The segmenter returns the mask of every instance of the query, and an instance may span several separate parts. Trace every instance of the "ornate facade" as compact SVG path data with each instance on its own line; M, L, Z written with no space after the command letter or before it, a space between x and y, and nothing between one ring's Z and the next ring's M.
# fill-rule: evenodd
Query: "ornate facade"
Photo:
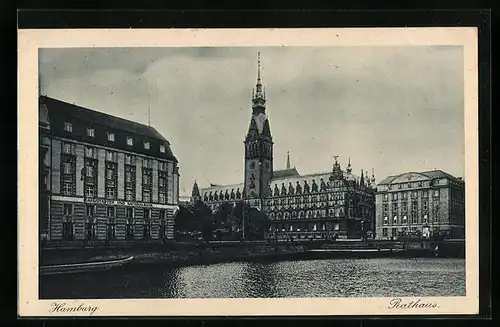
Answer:
M268 117L266 113L266 95L261 82L260 69L260 54L259 57L256 89L252 93L252 114L248 131L244 141L245 151L245 171L243 183L232 185L212 185L199 191L196 182L193 188L193 199L205 202L215 213L222 203L235 204L243 201L266 213L272 222L268 232L268 238L284 240L299 239L359 238L365 231L374 231L375 213L375 179L374 174L370 177L362 171L360 177L353 175L350 160L345 170L342 169L336 156L332 171L305 175L300 175L295 167L291 168L288 153L286 169L274 171L273 158L273 141Z

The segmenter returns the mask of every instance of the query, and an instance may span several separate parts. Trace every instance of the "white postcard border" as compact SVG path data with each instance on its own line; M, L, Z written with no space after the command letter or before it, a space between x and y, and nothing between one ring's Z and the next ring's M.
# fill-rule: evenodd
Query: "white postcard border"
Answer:
M460 27L434 28L362 28L290 29L86 29L31 30L18 30L18 219L18 314L23 317L36 316L230 316L344 315L477 314L479 309L479 268L478 159L478 83L477 28ZM32 163L38 160L38 48L85 47L125 47L270 46L385 46L389 45L411 46L424 45L460 45L464 47L464 104L465 138L466 222L466 297L443 297L401 298L401 303L409 305L402 309L391 308L394 298L317 298L295 299L131 299L109 300L38 300L38 173ZM62 302L64 307L80 307L80 311L61 312L53 309ZM96 307L95 311L86 311L87 307Z

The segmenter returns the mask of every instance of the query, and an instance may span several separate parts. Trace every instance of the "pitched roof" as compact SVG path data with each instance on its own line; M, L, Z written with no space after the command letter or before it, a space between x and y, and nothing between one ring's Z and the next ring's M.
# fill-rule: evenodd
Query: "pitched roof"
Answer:
M92 143L138 153L145 155L152 155L159 158L170 160L178 162L170 147L170 143L153 127L83 107L46 96L39 96L40 105L45 105L48 110L51 127L51 134L55 136L61 136L70 138L79 141ZM63 127L63 122L68 122L76 124L70 135ZM90 137L85 133L86 129L89 125L96 127L95 132L95 136ZM111 132L116 134L115 140L108 140L106 133ZM147 140L151 145L147 150L142 143ZM133 139L132 145L127 144L127 139L130 135ZM165 147L160 151L161 146Z
M126 131L169 143L155 128L146 125L122 118L114 116L66 102L45 96L41 96L41 101L43 101L49 109L51 114L55 113L60 116L70 117L95 124L109 127L120 130Z
M418 172L418 174L424 175L430 179L445 178L451 179L453 180L457 180L457 178L452 175L441 170L434 170L430 171ZM378 185L388 184L392 183L396 178L409 173L411 172L407 172L397 175L392 175L387 177L377 184L380 184Z
M300 176L300 175L296 169L297 168L294 168L290 169L285 169L273 171L273 178L271 179L277 179L289 177L296 177Z

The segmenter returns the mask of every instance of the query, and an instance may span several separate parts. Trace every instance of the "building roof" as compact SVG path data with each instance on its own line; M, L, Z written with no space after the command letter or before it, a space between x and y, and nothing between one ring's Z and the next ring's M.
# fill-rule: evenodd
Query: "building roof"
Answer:
M85 121L99 125L106 126L140 135L146 136L152 138L163 141L168 142L154 127L149 126L129 120L90 109L45 96L41 96L43 102L49 109L51 114L57 113L59 115L69 116L82 121Z
M431 170L433 171L415 172L408 172L397 175L388 176L380 182L378 183L379 185L390 184L394 181L399 177L410 174L414 174L422 176L427 178L428 179L449 178L447 179L457 180L457 178L452 175L441 170Z
M61 127L63 125L63 121L74 122L87 125L96 126L96 143L107 143L104 136L104 131L97 131L98 127L103 127L108 131L114 132L121 135L122 139L118 140L111 144L103 144L103 145L116 147L143 153L147 155L153 155L177 161L170 148L170 143L153 127L122 118L107 114L46 96L40 96L40 103L46 106L48 110L52 130L54 135L62 134L64 132ZM131 148L125 144L125 135L132 135L149 141L159 148L160 143L165 146L165 152L161 154L158 149L154 150L144 151L136 144L141 142L134 142L134 146ZM64 135L62 136L88 141L81 132L75 131L70 135Z
M271 179L277 179L289 177L296 177L300 176L300 175L296 169L295 167L290 169L285 169L273 171L273 178Z

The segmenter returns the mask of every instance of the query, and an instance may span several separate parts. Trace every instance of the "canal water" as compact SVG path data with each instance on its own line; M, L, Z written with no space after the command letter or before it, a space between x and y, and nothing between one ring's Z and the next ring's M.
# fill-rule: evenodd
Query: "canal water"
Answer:
M126 266L105 272L88 273L73 275L61 275L43 276L40 280L40 299L63 299L82 298L91 299L142 298L263 298L316 297L385 297L408 296L465 296L465 259L427 258L374 258L372 259L340 259L266 262L236 262L174 268L156 264L150 264L142 266Z

